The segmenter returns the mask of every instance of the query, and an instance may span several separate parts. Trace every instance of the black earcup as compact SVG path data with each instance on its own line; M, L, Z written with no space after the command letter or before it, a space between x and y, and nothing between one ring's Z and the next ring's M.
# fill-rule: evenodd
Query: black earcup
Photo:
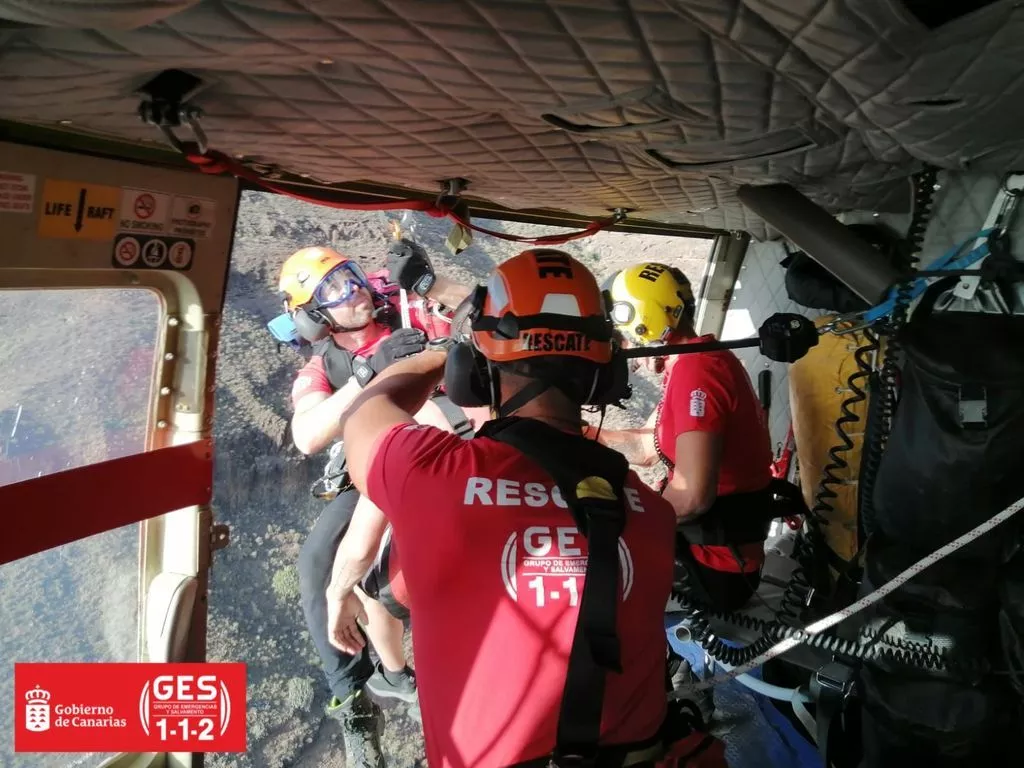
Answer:
M629 370L628 361L622 354L614 353L611 361L606 365L602 366L599 370L593 393L587 405L603 405L618 404L630 398L632 391L629 379Z
M326 338L330 332L328 325L319 318L319 313L312 313L301 307L294 312L293 319L297 331L302 338L312 343Z
M448 353L445 365L444 384L447 396L455 404L462 407L478 407L491 405L490 397L489 376L484 358L476 353L470 344L464 342L455 345Z

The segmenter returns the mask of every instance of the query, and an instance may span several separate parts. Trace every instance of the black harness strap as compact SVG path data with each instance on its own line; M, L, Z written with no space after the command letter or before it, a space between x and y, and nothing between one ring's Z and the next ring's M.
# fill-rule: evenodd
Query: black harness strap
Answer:
M321 357L324 362L325 373L332 388L336 391L344 386L354 374L356 365L367 365L365 360L338 346L332 338L328 337L312 345L312 353ZM438 406L456 434L465 439L471 439L474 434L473 427L462 410L443 394L435 394L431 400Z
M564 432L531 419L507 418L488 422L477 434L511 445L545 469L556 483L580 531L588 540L587 571L559 715L556 747L550 761L555 765L594 765L597 760L607 671L621 672L621 653L616 628L619 593L618 539L624 529L626 517L623 494L628 465L622 455L591 440Z
M472 424L466 417L462 409L457 406L444 394L436 394L430 399L441 411L451 426L455 434L462 438L467 440L472 438L475 434Z

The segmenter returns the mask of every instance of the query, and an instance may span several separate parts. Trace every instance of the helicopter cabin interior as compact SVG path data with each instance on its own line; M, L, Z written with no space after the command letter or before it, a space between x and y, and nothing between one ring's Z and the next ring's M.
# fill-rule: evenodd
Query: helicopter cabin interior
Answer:
M774 524L765 578L756 601L738 615L696 610L683 594L666 616L670 638L768 700L810 750L770 764L903 765L915 754L962 766L1012 749L1024 709L1024 564L1017 513L1024 490L1024 279L1024 221L1016 209L1024 187L1024 6L1011 0L765 2L761 0L361 0L335 4L287 0L170 0L161 3L0 0L0 699L11 700L14 661L203 661L207 656L210 572L236 536L214 508L218 358L234 330L224 307L240 208L257 191L338 211L416 211L449 225L448 255L487 235L483 220L552 228L575 243L601 232L702 239L710 245L698 282L697 330L725 340L756 339L739 353L768 412L778 475L799 483L809 513ZM817 324L818 343L798 361L772 361L755 342L767 319L796 312ZM826 753L820 713L853 699L863 721L840 755ZM93 755L89 767L197 766L205 758L198 752ZM69 644L66 658L46 639L63 626L91 626L98 639L87 654ZM19 755L0 737L0 766L84 765L74 756ZM40 387L49 415L40 420L23 406L27 389ZM76 361L69 386L55 386L51 373L63 358ZM734 747L733 765L765 765L766 756Z

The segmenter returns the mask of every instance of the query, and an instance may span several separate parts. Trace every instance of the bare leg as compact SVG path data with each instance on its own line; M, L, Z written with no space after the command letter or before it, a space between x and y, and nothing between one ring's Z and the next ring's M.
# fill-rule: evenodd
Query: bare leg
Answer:
M399 673L405 668L406 662L403 645L404 627L402 621L393 617L381 603L367 595L358 585L354 590L361 601L367 616L367 623L363 626L386 671Z

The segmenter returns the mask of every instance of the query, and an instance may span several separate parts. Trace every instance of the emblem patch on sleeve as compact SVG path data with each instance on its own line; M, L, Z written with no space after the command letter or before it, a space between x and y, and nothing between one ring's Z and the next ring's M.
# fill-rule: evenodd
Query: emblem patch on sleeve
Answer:
M696 389L691 392L690 397L689 412L691 417L698 418L704 417L706 408L706 401L707 395L702 389Z

